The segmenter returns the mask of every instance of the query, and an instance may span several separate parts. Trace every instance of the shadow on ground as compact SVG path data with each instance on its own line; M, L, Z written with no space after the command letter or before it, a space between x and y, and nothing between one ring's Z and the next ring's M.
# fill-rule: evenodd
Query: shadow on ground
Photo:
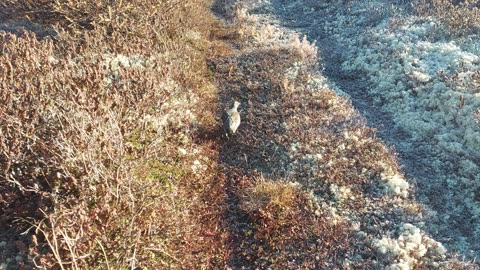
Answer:
M235 135L228 139L222 136L221 147L218 161L222 172L226 175L225 192L227 197L228 209L226 215L226 225L230 235L231 255L228 265L234 268L251 265L253 251L249 252L248 247L240 245L244 242L244 233L253 229L249 227L247 214L240 207L240 201L241 191L252 185L260 178L280 179L285 177L286 169L289 159L285 149L275 135L283 132L281 125L283 117L282 112L270 109L270 104L282 100L280 88L268 67L278 66L278 52L270 51L261 51L243 55L226 57L212 61L210 66L215 75L220 94L219 103L225 105L224 109L229 105L232 98L241 102L239 109L242 119L239 129Z

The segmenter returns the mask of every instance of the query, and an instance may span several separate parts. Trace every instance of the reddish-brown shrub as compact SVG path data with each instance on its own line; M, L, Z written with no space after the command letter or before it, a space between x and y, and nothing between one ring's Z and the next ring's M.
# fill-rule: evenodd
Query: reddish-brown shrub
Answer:
M45 27L56 27L58 36L53 39L36 38L33 33L3 33L0 37L0 141L1 197L0 216L9 225L18 220L18 230L32 226L37 229L29 232L39 239L30 251L30 264L39 264L47 268L62 268L85 269L97 267L118 269L123 266L157 268L203 267L211 268L222 255L215 245L220 245L219 232L210 230L218 221L214 218L206 219L197 213L221 211L222 198L205 199L212 195L204 190L204 186L211 186L216 177L213 162L215 154L209 147L196 145L191 138L198 123L209 125L214 121L210 107L197 108L200 100L208 105L214 93L205 63L209 53L209 27L213 22L208 7L208 1L199 0L179 1L20 1L11 0L0 4L10 14L5 20L6 24L28 19ZM207 210L206 201L215 202L217 208Z

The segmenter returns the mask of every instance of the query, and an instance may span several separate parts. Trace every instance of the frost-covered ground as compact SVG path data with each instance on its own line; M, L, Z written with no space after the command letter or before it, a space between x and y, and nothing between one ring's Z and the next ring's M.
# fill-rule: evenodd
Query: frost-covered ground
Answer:
M416 184L416 197L426 206L428 215L423 229L431 234L451 251L456 251L470 258L480 257L480 56L480 38L476 36L457 38L449 37L447 30L433 18L419 18L403 8L409 8L409 1L387 1L358 1L271 0L262 2L249 12L272 19L271 24L281 22L283 26L306 34L309 40L316 40L325 75L330 81L331 87L339 93L344 92L351 96L352 102L367 118L370 124L378 128L383 139L395 148L409 181Z

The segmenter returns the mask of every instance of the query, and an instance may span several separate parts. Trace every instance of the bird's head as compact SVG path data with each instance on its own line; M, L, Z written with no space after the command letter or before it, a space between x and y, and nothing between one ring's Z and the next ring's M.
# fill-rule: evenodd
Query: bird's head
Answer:
M234 101L233 107L236 109L238 109L238 107L240 104L240 102L236 101Z

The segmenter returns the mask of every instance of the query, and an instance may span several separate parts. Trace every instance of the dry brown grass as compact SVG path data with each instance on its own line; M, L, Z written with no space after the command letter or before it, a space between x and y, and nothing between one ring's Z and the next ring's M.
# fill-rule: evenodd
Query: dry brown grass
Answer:
M56 25L59 35L53 39L37 39L31 32L17 35L5 33L0 36L1 96L0 118L1 210L2 223L11 224L16 220L18 230L33 226L29 233L39 241L22 240L30 248L21 251L25 262L10 262L9 267L14 268L37 264L50 269L74 269L138 267L155 269L212 268L223 260L220 220L223 205L222 184L216 175L214 144L196 144L193 139L199 127L210 128L215 126L215 89L210 81L205 59L211 55L210 25L220 26L212 20L207 1L148 1L68 1L3 1L3 11L8 11L7 23L28 19L47 28Z
M259 181L255 186L246 190L244 195L245 197L242 208L249 213L258 211L261 212L266 212L272 209L275 211L280 213L289 211L293 207L295 196L295 188L287 183L266 181Z

